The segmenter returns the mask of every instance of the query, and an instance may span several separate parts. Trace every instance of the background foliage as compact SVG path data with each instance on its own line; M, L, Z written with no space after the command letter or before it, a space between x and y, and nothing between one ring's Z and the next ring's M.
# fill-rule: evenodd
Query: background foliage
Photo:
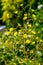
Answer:
M0 31L0 65L43 65L43 1L41 0L0 0L0 21L5 23L6 25L6 30L1 33Z
M1 8L2 12L1 10L2 14L3 12L2 19L4 23L5 21L8 26L10 23L11 26L15 25L13 26L17 26L18 22L19 23L23 25L24 21L23 18L25 13L29 14L27 15L27 19L25 15L26 20L26 22L31 20L29 19L33 19L32 18L32 14L35 14L37 18L38 19L39 19L42 18L43 20L42 15L42 14L39 13L43 13L43 12L42 8L41 11L37 9L38 5L43 4L43 1L41 0L36 1L38 0L26 0L28 1L22 0L15 0L17 1L13 0L8 1L10 0L1 0L1 5L2 7ZM34 12L31 10L34 9ZM40 14L41 16L39 16ZM41 18L39 18L39 17L40 17ZM32 20L32 21L33 21L34 20ZM12 24L13 24L14 25L12 25Z

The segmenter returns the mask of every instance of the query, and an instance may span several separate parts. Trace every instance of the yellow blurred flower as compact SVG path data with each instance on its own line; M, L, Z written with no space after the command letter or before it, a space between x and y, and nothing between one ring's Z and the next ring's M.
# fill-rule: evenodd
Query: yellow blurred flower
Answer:
M31 59L30 62L31 63L32 63Z
M27 61L27 58L24 58L25 61Z
M11 42L10 40L10 44L13 44L12 40Z
M17 4L18 3L22 2L22 0L16 0Z
M36 10L32 9L32 13L33 12Z
M22 30L18 30L20 31L18 32L23 34L24 32Z
M4 45L8 47L9 43L9 39L7 39L4 44Z
M31 50L30 49L30 53L33 53L35 51Z
M43 40L40 39L40 42L43 42Z
M27 38L27 34L23 34L23 38Z
M42 65L40 63L37 65Z
M31 15L33 16L31 17L36 18L36 15L34 14Z
M28 17L23 17L23 20L26 20L27 18Z
M20 4L20 6L23 6L23 4Z
M18 23L18 26L20 26L22 25Z
M25 12L24 17L27 17L27 13L26 14Z
M25 42L29 44L30 42L30 40L25 40L27 41Z
M4 34L6 35L10 35L11 32L9 31Z
M29 29L28 32L31 32L31 29Z
M32 34L36 34L36 32L34 31L32 31Z
M9 39L8 39L4 42L7 43L9 42Z
M14 29L15 28L10 28L10 31L13 31Z
M39 40L39 37L34 38L37 40Z
M13 65L16 65L16 63L13 63Z
M17 41L16 44L19 44L19 41Z
M31 24L28 24L28 27L31 27Z
M20 61L18 62L21 64L24 62Z
M14 36L18 35L17 34L17 32L14 32Z
M22 32L22 30L19 30L19 32Z
M18 14L18 11L13 12L16 14Z
M32 44L33 46L35 43L35 41L33 41Z

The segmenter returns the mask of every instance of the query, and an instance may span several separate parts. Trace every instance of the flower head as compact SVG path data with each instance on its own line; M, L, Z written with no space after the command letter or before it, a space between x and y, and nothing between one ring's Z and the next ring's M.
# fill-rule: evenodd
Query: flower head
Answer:
M33 53L35 51L31 50L30 49L30 53Z
M25 13L24 16L27 17L27 13Z
M32 31L32 34L36 34L36 32L34 31Z
M31 15L33 16L31 17L36 18L36 15L34 14Z
M10 28L10 31L13 31L14 29L15 28Z
M18 11L13 12L16 14L18 14Z
M31 27L31 24L28 24L28 27Z
M40 63L37 65L42 65Z
M19 44L19 41L17 41L16 44Z
M30 40L25 40L27 41L25 42L29 44L30 42Z
M20 6L23 6L23 4L20 4Z
M32 13L33 12L36 10L32 9Z
M23 34L23 38L27 38L27 34Z
M4 34L6 35L10 35L10 32L9 31Z
M18 35L17 34L17 32L14 32L14 36Z
M23 20L26 20L27 18L28 17L23 17Z

